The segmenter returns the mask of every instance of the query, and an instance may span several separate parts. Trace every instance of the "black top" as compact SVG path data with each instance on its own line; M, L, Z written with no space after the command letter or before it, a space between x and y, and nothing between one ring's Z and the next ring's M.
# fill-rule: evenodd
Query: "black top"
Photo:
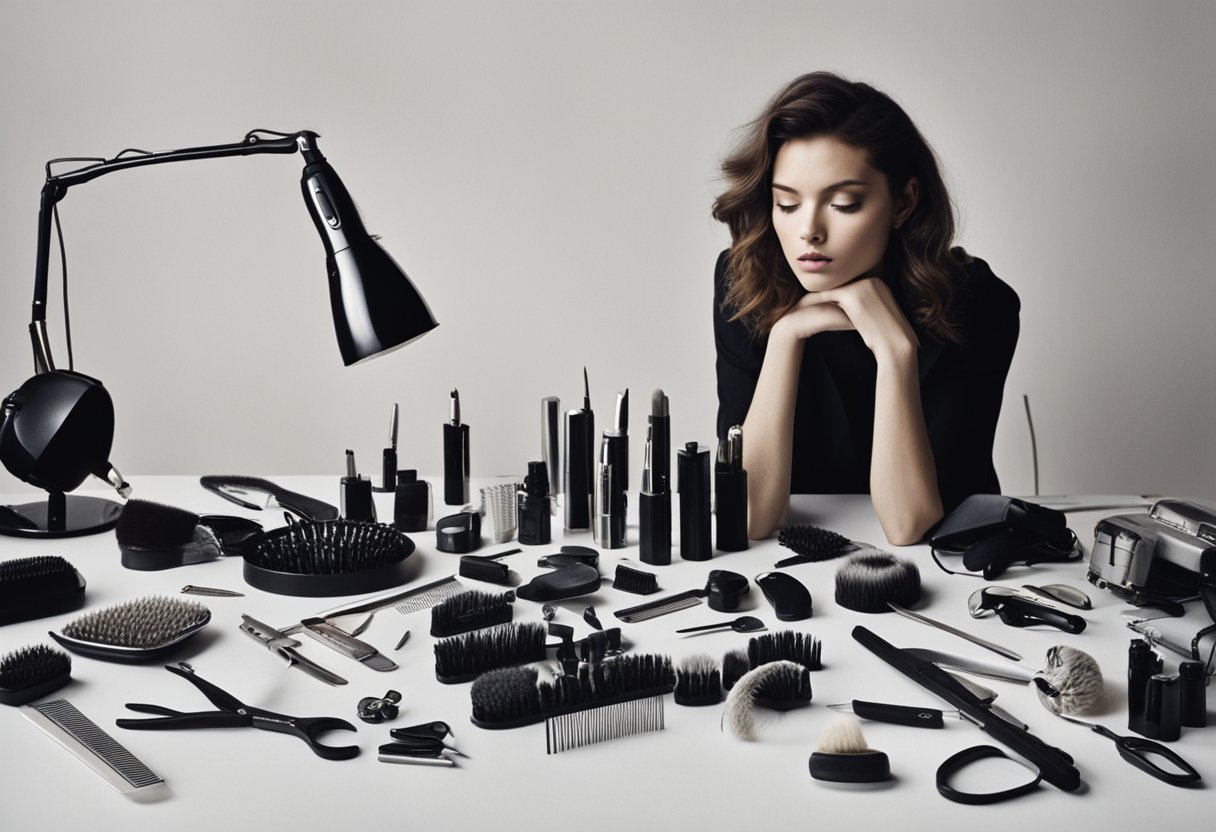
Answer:
M972 257L964 263L969 278L955 295L958 325L966 343L935 341L908 315L920 343L918 358L921 399L944 511L948 512L973 493L1001 493L992 458L992 447L1006 378L1018 338L1020 301L1012 289L992 273L985 261ZM841 331L816 334L805 341L794 420L791 480L791 493L868 493L874 424L876 360L856 331ZM717 350L718 436L725 436L730 426L743 423L750 407L767 346L767 335L752 339L742 321L728 321L721 308L724 295L726 252L719 256L715 272L714 331Z

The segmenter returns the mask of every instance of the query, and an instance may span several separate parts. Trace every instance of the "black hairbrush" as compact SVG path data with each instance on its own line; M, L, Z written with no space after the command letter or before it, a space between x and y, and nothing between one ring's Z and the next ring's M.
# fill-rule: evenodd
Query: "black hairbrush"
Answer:
M124 567L137 570L157 570L199 563L217 558L224 554L239 554L244 542L262 530L261 524L242 518L223 515L198 515L183 509L147 500L131 499L124 507L114 529Z
M617 564L612 588L635 594L649 595L658 591L657 578L654 574L633 568L625 564Z
M437 641L434 646L436 679L445 684L453 684L471 681L486 671L544 660L546 631L544 625L533 623L513 623Z
M300 521L288 516L288 526L257 535L246 544L244 574L246 582L258 589L281 594L312 597L346 595L377 591L397 586L409 580L410 572L405 562L415 547L410 538L390 525L342 520L318 522Z
M855 611L867 613L885 613L891 611L889 606L892 602L904 607L914 606L921 596L921 584L919 570L914 562L896 557L890 553L875 549L871 549L853 555L841 565L836 574L835 600L839 605Z
M779 544L794 551L795 555L779 561L775 564L775 569L802 563L823 561L839 557L854 551L859 547L851 540L835 532L806 524L785 527L779 531L778 538Z
M21 705L59 689L70 681L71 659L65 652L43 645L35 645L17 650L0 658L0 703L13 706Z
M431 608L431 635L437 637L447 637L510 622L513 616L514 593L509 591L504 593L488 593L475 590L470 590L446 599Z
M489 729L508 729L536 723L543 719L538 686L538 672L535 667L521 666L489 671L477 677L470 688L471 708L471 721L478 727Z
M56 556L33 556L0 562L0 625L50 616L79 609L84 604L85 580L77 570L64 558Z

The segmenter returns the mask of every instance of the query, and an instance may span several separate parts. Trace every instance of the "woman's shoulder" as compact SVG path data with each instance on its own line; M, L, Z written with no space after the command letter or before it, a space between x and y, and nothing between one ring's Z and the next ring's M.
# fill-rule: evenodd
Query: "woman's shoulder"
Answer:
M959 293L965 312L1000 312L1016 317L1020 309L1020 299L1015 290L995 274L988 262L967 252L961 248L954 248L951 253L965 274Z

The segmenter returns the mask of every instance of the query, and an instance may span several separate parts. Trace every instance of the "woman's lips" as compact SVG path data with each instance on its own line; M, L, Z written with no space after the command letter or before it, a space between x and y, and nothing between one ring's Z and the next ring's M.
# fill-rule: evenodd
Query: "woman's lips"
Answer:
M824 258L820 255L813 258L809 256L804 256L797 261L797 267L804 272L817 272L829 265L833 261L829 258Z

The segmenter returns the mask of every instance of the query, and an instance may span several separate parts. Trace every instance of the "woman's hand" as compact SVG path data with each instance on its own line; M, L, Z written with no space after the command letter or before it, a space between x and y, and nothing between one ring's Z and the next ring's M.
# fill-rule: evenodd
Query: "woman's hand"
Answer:
M770 340L774 337L786 339L790 341L802 341L820 332L850 330L855 328L849 317L841 306L816 299L817 295L823 293L808 293L799 300L798 304L777 321L770 333Z
M848 327L837 326L832 328L842 329L847 328L856 329L866 345L879 360L914 356L919 344L911 326L896 302L887 284L879 278L863 276L837 288L807 294L790 314L806 309L809 316L811 310L833 308L841 313L848 322ZM821 315L807 319L814 324L832 320L832 315Z

